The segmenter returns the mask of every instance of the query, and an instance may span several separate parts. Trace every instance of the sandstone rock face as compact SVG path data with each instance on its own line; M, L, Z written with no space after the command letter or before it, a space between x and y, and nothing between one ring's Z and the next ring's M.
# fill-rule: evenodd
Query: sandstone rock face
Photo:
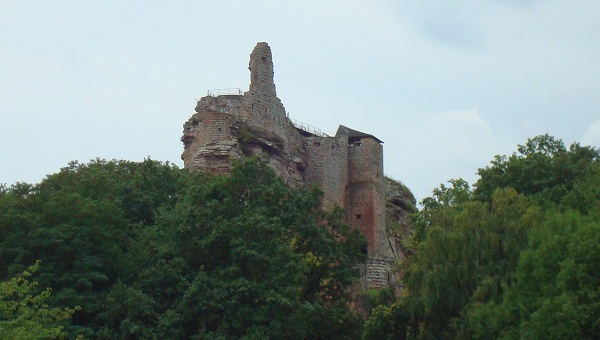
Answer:
M383 142L371 135L341 126L333 137L296 127L289 118L276 92L271 51L267 43L258 43L250 57L249 69L251 74L250 86L247 92L236 94L211 95L201 98L195 109L196 113L184 124L184 131L181 140L184 145L183 159L185 167L194 170L205 170L218 174L229 174L232 159L247 156L257 156L264 159L289 185L317 184L323 191L322 208L328 210L338 205L345 209L347 222L360 229L368 241L368 261L363 270L362 284L364 288L386 287L393 279L391 269L394 261L404 256L395 235L386 228L386 220L405 221L404 207L393 202L401 202L402 194L387 182L383 174Z
M404 259L409 255L403 245L403 241L408 240L414 232L410 226L409 215L417 211L416 203L416 199L407 187L403 183L387 177L385 179L386 205L386 225L388 236L394 252L394 257L398 259Z

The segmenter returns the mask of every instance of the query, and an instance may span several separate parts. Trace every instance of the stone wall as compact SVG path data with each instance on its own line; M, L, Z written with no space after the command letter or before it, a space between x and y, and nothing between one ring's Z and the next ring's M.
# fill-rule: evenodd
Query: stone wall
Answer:
M181 139L186 149L184 154L189 153L189 148L193 146L197 147L208 143L226 140L230 140L235 137L231 127L237 116L241 110L241 104L242 96L231 96L227 96L211 97L210 96L204 97L197 103L196 112L184 125L184 133Z
M324 191L323 204L323 208L327 210L332 210L337 203L340 207L345 207L345 194L348 174L347 170L348 160L348 145L346 137L321 137L313 136L305 139L304 143L304 147L306 151L306 162L305 181L310 184L316 184Z
M230 169L230 159L239 156L236 135L237 126L236 122L241 110L241 96L228 95L216 97L205 96L197 103L196 112L184 125L184 134L181 140L184 144L184 151L182 155L185 167L208 170L214 173L228 173Z
M365 265L361 266L361 282L362 286L368 289L385 287L390 285L394 277L392 271L393 259L377 257L369 257Z
M376 182L383 186L383 147L379 142L372 138L367 137L359 140L350 142L349 151L349 162L348 166L349 180L351 181L366 182Z

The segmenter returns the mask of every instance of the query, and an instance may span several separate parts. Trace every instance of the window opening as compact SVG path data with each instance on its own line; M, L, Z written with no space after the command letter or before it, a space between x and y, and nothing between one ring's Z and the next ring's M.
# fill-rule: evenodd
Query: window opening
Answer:
M361 253L366 255L368 254L368 250L367 246L361 248Z

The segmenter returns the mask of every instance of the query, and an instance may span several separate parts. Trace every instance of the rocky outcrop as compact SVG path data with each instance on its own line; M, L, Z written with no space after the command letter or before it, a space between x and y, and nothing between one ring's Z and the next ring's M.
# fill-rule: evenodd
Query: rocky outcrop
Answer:
M249 125L242 124L237 133L237 139L239 146L241 155L249 157L254 156L266 160L279 176L288 184L294 186L305 184L303 173L306 167L306 163L304 159L304 150L299 147L292 147L290 151L290 144L273 135L266 131L257 129Z
M389 240L392 245L396 259L403 259L409 255L404 246L404 242L408 240L414 232L410 225L410 214L417 212L416 199L410 190L401 182L385 176L386 208L386 228Z

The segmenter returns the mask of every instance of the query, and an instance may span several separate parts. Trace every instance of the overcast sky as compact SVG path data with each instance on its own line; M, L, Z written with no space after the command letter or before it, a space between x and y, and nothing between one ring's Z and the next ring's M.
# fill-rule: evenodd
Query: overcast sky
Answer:
M249 88L248 59L257 41L268 41L273 53L277 92L290 116L334 135L339 124L374 135L384 141L384 165L386 174L404 182L420 200L448 179L461 177L473 183L478 168L486 166L495 154L509 154L530 138L546 132L565 141L600 146L600 0L564 0L274 1L0 1L0 183L37 182L74 160L86 162L93 158L143 160L146 156L180 165L182 124L194 113L195 102L212 88Z

